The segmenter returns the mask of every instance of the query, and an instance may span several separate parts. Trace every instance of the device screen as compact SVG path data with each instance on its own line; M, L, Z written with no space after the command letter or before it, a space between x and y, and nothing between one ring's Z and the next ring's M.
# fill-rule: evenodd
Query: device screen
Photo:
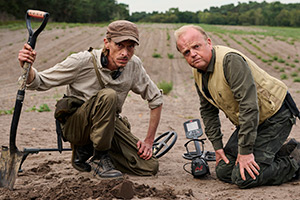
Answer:
M194 130L199 129L198 125L196 121L193 122L185 124L187 125L187 130L190 131Z

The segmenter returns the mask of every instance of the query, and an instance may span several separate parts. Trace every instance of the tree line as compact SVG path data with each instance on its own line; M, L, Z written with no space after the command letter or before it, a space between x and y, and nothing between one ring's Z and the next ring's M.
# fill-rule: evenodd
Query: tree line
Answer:
M219 7L211 7L202 11L193 12L189 11L180 11L179 8L171 8L167 11L163 12L159 12L155 11L151 13L141 12L134 12L129 16L129 8L127 4L119 3L115 0L8 0L0 0L0 12L8 14L15 17L17 19L24 19L27 9L34 9L46 11L50 13L52 21L61 22L73 22L88 23L107 22L118 19L126 19L135 22L169 23L201 23L208 24L231 25L259 25L300 27L300 3L283 4L278 1L276 2L268 3L264 1L260 3L253 1L246 3L231 4L223 5Z
M87 23L106 22L111 21L117 19L129 19L129 9L127 4L118 4L116 0L0 0L0 9L1 13L5 12L10 15L15 17L17 19L24 19L26 11L30 9L40 10L50 12L50 20L57 22Z
M208 24L231 25L257 25L280 26L285 26L300 27L300 3L287 4L283 4L279 2L274 2L270 3L264 2L260 3L251 1L248 3L240 3L240 1L236 7L234 4L229 4L218 7L210 7L210 9L206 9L203 11L194 12L186 11L182 12L177 8L171 8L165 12L154 12L150 13L142 12L134 12L128 19L135 22L145 22L168 23L201 23Z

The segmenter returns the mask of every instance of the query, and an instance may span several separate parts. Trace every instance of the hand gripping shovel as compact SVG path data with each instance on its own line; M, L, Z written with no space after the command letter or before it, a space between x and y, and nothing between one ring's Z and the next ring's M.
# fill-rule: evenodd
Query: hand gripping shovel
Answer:
M2 149L0 161L0 187L6 187L13 191L13 188L16 178L20 163L23 156L23 152L19 151L16 145L17 128L21 112L23 101L25 96L25 92L27 79L31 64L25 62L23 67L24 71L21 80L21 84L17 94L13 116L11 124L9 143L9 148L5 146L2 146ZM49 14L46 12L34 10L28 10L26 14L26 25L29 33L28 44L34 49L37 37L45 27L49 18ZM38 29L34 33L31 27L30 17L36 18L43 19L42 23Z

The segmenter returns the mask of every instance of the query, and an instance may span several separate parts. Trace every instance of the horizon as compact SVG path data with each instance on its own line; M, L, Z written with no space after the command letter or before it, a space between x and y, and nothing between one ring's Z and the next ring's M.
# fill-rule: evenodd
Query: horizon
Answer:
M119 0L116 2L127 4L129 9L129 13L131 14L134 12L142 12L151 13L156 11L159 12L163 12L167 11L171 8L178 8L181 12L188 11L195 12L199 11L203 11L206 9L210 9L210 7L220 7L224 5L232 4L232 2L235 6L239 3L249 3L250 1L248 0L212 0L203 2L195 0L185 0L184 2L181 0L150 0L152 1L146 0ZM282 0L278 1L270 0L264 0L268 3L277 2L279 2L283 4L296 3L300 3L299 1L295 0ZM260 1L255 0L257 1L251 1L252 2L256 2L261 3L264 1L262 0L258 0Z

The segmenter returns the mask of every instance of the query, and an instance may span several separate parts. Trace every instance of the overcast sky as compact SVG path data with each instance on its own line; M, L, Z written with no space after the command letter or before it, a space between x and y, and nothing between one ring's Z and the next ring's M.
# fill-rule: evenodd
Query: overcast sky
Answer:
M163 12L169 10L169 8L179 8L180 11L190 11L194 12L199 11L203 11L204 9L208 9L212 6L219 7L226 4L235 3L233 4L237 6L238 2L244 2L248 3L250 1L248 0L117 0L118 3L124 3L128 5L129 5L129 9L130 13L135 12L140 12L144 11L149 12L156 11ZM300 3L300 0L279 0L280 2L285 4L288 3ZM266 2L274 2L274 0L266 0ZM256 0L256 2L263 2L263 0Z

